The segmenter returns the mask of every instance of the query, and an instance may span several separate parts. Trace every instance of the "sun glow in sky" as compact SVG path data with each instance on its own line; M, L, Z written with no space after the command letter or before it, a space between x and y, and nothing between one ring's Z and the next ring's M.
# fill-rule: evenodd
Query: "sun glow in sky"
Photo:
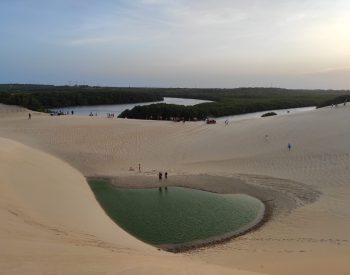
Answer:
M350 0L202 0L173 0L114 0L0 0L0 83L30 83L79 84L121 86L212 87L269 86L295 88L350 89Z

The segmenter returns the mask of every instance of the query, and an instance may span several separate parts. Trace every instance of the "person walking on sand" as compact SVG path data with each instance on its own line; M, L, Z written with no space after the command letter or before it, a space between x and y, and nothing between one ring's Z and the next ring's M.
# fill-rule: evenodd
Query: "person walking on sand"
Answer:
M291 150L291 145L292 144L288 143L288 147L289 153Z

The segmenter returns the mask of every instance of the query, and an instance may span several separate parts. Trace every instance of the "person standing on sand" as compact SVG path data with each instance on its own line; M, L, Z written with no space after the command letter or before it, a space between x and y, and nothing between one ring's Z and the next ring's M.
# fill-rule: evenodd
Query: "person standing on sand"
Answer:
M288 143L288 147L289 153L291 150L291 145L292 144Z
M161 182L162 178L162 172L159 172L159 179Z
M167 171L166 173L165 171L165 179L167 179L168 175Z
M28 116L28 120L32 119L31 118L31 113L29 113Z
M139 167L139 172L141 172L141 164L139 162L138 169Z

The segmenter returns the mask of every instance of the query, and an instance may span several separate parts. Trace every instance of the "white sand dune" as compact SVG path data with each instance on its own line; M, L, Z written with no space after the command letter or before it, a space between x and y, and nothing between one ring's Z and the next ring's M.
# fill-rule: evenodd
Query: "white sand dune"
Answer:
M0 241L6 244L10 252L1 252L1 266L14 271L21 266L15 264L16 260L23 259L22 269L52 271L47 265L38 263L45 250L51 251L45 261L53 266L59 265L60 271L68 273L74 270L90 273L113 270L133 274L153 270L163 274L171 272L200 272L205 271L209 274L225 274L226 269L252 271L273 274L350 274L350 237L350 107L323 109L297 114L236 122L225 127L224 124L208 125L201 123L179 123L66 116L56 117L34 114L31 121L26 116L8 114L0 118L0 137L8 138L46 152L42 153L2 138L0 145L2 149L12 148L4 158L3 150L1 165L1 205L2 220L8 221L5 226L1 223ZM217 176L234 177L265 190L282 194L297 206L282 212L276 211L271 220L258 230L221 245L180 256L174 256L154 249L137 241L121 230L108 219L94 199L81 173L85 176L132 176L138 173L129 171L130 166L136 168L140 161L143 175L154 178L159 170L168 171L169 175L206 174ZM37 228L9 211L14 209L49 228ZM51 227L70 233L66 236L56 235ZM310 199L311 191L320 194L316 201ZM35 196L30 191L38 187L42 191ZM45 153L58 157L76 169L50 156ZM89 209L90 215L84 219L84 209ZM31 184L26 186L24 181L32 176ZM289 141L292 145L292 151L288 153L287 146ZM16 182L15 187L9 184L4 181ZM42 251L30 255L31 250ZM19 171L28 171L22 177ZM93 223L94 218L102 224ZM27 251L24 256L18 251Z
M0 138L0 224L0 274L190 274L211 274L218 272L222 274L253 274L232 269L206 264L200 261L192 261L181 256L176 256L161 252L135 239L123 231L110 220L99 206L89 188L83 176L77 171L65 163L55 158L25 146L6 139Z

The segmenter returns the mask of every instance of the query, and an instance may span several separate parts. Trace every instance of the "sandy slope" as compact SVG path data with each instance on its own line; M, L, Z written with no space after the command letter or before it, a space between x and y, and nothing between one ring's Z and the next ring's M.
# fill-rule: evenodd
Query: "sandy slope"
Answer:
M0 221L0 274L7 274L145 274L212 274L217 272L224 274L249 274L235 270L206 264L199 261L191 261L182 256L171 255L157 250L135 239L123 231L106 216L95 200L83 176L77 171L65 163L53 157L12 141L0 138Z
M136 168L139 161L142 166L142 174L153 178L158 170L168 170L170 175L203 174L238 178L253 187L264 188L267 194L282 194L290 200L294 202L294 206L278 212L279 201L273 218L260 229L222 245L206 249L184 256L185 260L203 261L224 267L278 274L350 274L350 268L350 184L350 129L349 125L350 107L333 108L329 108L293 115L235 122L226 127L222 124L214 125L206 125L202 123L180 123L108 119L96 117L54 117L34 115L32 120L27 120L25 115L21 116L5 115L0 119L0 136L18 141L61 158L87 176L105 175L109 176L134 175L138 172L129 172L129 167ZM127 238L126 243L131 245L135 242L135 251L139 251L138 245L145 247L145 255L152 254L154 250ZM319 194L316 201L308 199L313 191ZM287 142L292 142L292 152L287 151ZM224 188L231 188L235 184L223 183ZM91 206L98 207L91 196ZM102 257L108 266L107 256ZM83 187L83 179L79 179ZM70 190L68 185L64 190ZM116 240L110 243L120 242Z
M24 108L19 106L11 105L7 105L0 103L0 115L3 116L8 115L13 116L17 113L19 113L21 116L24 112L25 113L28 111Z

